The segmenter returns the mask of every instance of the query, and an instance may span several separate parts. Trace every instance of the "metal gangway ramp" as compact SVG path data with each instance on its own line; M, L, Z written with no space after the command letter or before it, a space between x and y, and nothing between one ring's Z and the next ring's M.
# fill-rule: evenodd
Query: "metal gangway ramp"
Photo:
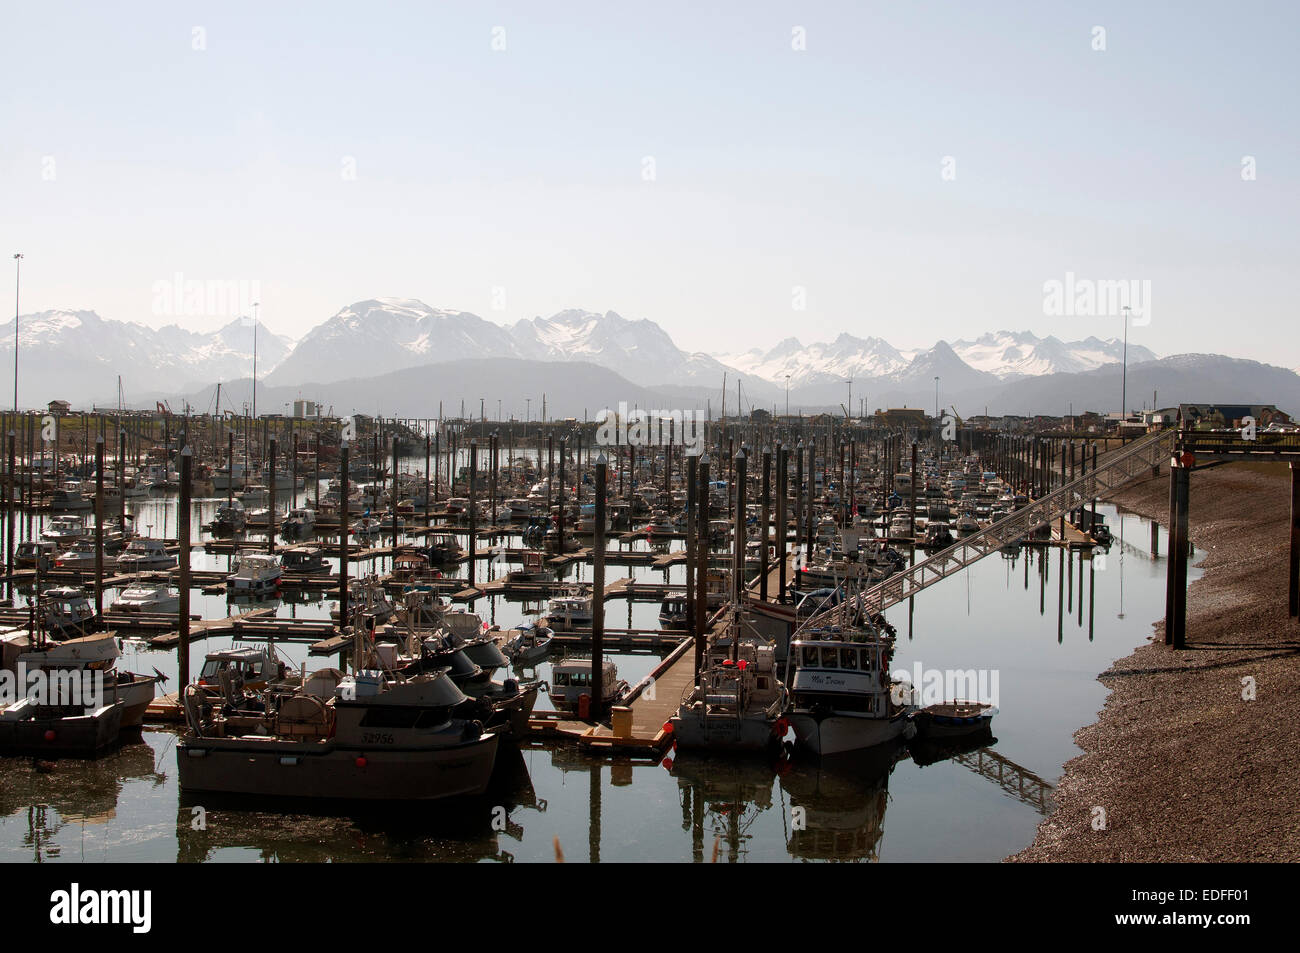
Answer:
M873 586L863 590L852 598L808 617L799 629L846 624L860 609L873 616L954 574L987 555L1020 540L1040 527L1050 524L1092 500L1118 488L1167 461L1172 453L1178 431L1171 428L1139 438L1087 474L1030 503L999 521Z

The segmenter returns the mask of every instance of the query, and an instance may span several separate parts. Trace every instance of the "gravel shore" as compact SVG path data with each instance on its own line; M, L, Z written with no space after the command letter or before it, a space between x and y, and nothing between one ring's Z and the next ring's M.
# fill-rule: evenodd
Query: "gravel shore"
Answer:
M1204 575L1188 587L1188 649L1177 653L1164 645L1163 618L1155 624L1151 641L1098 676L1111 691L1097 722L1077 732L1074 739L1085 753L1067 763L1054 796L1056 808L1039 827L1035 841L1009 861L1106 861L1110 862L1300 861L1300 626L1288 617L1286 564L1289 542L1289 474L1284 465L1233 465L1193 473L1190 484L1191 534ZM1127 487L1112 498L1117 505L1168 524L1168 472L1162 468L1160 476ZM1105 829L1094 829L1097 806L1105 810ZM1247 679L1254 679L1255 700L1243 699Z

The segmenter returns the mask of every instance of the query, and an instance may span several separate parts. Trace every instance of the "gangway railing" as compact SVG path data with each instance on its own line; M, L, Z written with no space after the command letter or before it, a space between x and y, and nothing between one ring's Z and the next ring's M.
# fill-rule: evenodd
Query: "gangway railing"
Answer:
M812 615L801 624L800 630L846 624L861 613L872 617L958 572L985 556L1006 546L1017 543L1039 528L1052 523L1094 499L1119 488L1167 461L1173 450L1177 431L1169 429L1150 434L1135 441L1090 472L1031 502L981 531L959 541L911 567L900 570L885 580L832 607Z

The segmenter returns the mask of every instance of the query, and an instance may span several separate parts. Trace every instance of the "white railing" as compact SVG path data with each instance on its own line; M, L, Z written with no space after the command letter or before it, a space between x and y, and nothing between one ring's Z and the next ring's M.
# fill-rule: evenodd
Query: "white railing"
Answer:
M1170 429L1148 435L1134 442L1094 470L1034 501L977 533L960 540L947 548L832 607L812 615L800 625L799 631L812 627L847 624L861 612L873 616L957 572L986 555L1008 545L1015 544L1040 527L1049 524L1098 497L1116 489L1167 460L1172 451L1177 430Z

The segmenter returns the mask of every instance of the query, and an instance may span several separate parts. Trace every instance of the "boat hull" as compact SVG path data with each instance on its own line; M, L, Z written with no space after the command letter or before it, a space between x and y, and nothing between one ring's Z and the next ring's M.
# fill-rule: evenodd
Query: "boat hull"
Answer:
M345 747L327 743L322 745L290 742L249 742L241 739L187 738L177 743L179 782L182 791L270 797L326 799L349 801L429 801L479 795L485 791L492 776L499 736L489 733L474 741L435 749Z
M0 754L77 757L93 757L107 750L117 743L123 724L124 707L119 704L110 704L90 714L61 717L8 717L10 711L0 714Z
M780 740L774 730L775 716L769 717L751 715L738 720L732 715L706 715L687 708L672 719L673 735L678 750L699 752L716 751L761 753L780 745Z
M911 726L907 718L907 711L903 709L888 719L855 712L833 712L819 718L809 711L797 709L788 717L795 734L797 747L818 755L832 755L872 748L905 736Z

